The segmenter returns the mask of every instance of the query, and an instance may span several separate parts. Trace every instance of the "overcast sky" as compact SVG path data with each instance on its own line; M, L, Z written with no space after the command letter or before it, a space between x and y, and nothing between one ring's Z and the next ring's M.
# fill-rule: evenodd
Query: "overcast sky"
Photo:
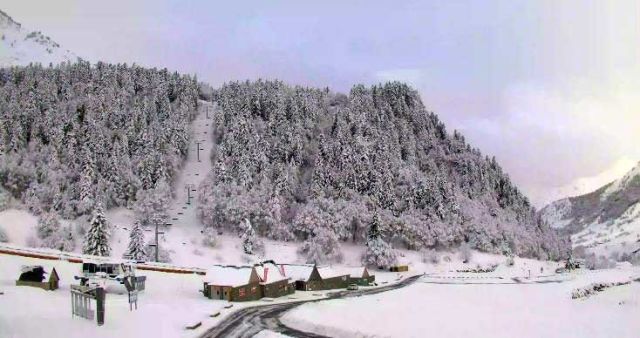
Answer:
M355 83L369 84L395 79L408 82L421 92L425 105L440 116L451 130L459 128L471 143L486 154L495 156L518 185L539 206L563 194L585 192L620 176L640 159L640 2L634 0L600 1L321 1L241 1L228 2L200 1L63 1L0 0L0 8L28 28L41 31L78 55L91 61L123 62L162 67L194 74L215 86L235 79L278 78L297 84L325 86L345 92Z

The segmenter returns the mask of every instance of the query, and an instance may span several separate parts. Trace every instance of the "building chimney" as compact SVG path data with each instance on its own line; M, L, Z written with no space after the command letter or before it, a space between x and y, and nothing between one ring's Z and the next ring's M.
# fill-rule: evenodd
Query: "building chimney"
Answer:
M269 268L268 267L264 267L264 274L263 278L264 276L263 281L265 282L267 281L268 271Z

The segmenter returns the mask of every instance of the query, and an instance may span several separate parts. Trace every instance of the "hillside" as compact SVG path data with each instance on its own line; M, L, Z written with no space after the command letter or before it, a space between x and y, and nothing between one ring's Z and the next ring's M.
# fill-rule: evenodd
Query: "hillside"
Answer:
M322 243L320 250L329 250L337 240L364 243L366 228L378 214L383 234L394 246L414 249L455 247L465 242L483 251L518 254L524 256L557 259L566 255L569 243L540 221L526 197L516 188L494 159L489 159L468 144L458 131L450 135L436 115L426 110L416 91L403 84L391 83L371 87L355 86L348 95L312 88L292 87L280 82L259 81L226 84L213 95L221 113L215 115L212 130L215 145L210 157L214 168L199 190L200 214L205 225L239 231L238 226L244 218L250 219L262 235L281 240L303 240Z
M78 58L75 54L65 49L39 31L32 31L27 29L15 21L8 15L0 10L0 67L23 65L27 65L30 63L40 63L46 66L63 62L75 62Z
M106 207L126 206L149 197L159 198L160 192L169 193L168 186L186 155L190 134L190 123L196 111L198 89L196 80L163 70L98 63L93 67L87 61L44 68L38 65L0 69L0 186L15 198L20 200L34 213L48 212L71 218L91 212L96 204L101 203Z
M640 162L634 168L621 178L602 187L591 193L579 196L562 199L554 202L544 208L540 211L541 217L549 223L552 227L557 228L572 236L574 246L581 246L600 252L621 254L636 251L640 246Z

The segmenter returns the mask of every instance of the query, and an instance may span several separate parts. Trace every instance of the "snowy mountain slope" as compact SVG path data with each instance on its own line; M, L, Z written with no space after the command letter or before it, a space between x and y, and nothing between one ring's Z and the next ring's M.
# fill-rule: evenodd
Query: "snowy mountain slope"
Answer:
M40 63L46 66L50 63L55 64L67 61L74 61L79 58L73 53L63 48L57 43L38 31L32 31L25 28L14 20L4 12L0 10L0 67L19 65L26 65L30 63Z
M306 241L309 245L329 254L338 240L365 243L367 227L373 223L374 215L379 214L382 232L395 247L413 248L456 247L465 241L479 250L496 253L510 251L523 256L558 258L564 256L569 242L540 222L528 200L511 181L494 158L490 159L471 146L460 132L449 133L435 113L427 111L416 91L402 83L392 82L370 87L355 85L347 95L324 90L291 86L278 81L258 81L242 83L230 83L217 90L214 96L221 113L214 116L212 128L215 144L211 157L213 168L198 193L202 202L201 213L204 225L235 230L244 218L249 218L263 236L285 240L293 238Z
M640 245L640 196L640 162L634 168L621 178L600 188L595 191L585 195L561 199L552 203L540 210L541 217L549 223L551 227L562 229L565 233L572 234L572 241L574 246L582 245L595 251L627 253L637 250Z

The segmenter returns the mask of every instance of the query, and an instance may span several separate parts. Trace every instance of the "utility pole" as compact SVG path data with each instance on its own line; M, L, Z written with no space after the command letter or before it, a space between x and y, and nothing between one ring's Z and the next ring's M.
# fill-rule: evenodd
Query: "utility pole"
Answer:
M187 192L187 200L186 204L190 205L191 204L191 200L192 196L191 197L191 192L195 192L197 190L195 189L193 184L187 184L185 188L186 188Z
M159 260L159 235L165 233L159 231L159 223L156 223L155 226L155 244L149 244L149 246L154 247L155 247L155 261L158 262ZM164 225L171 225L171 223L164 223Z
M199 154L200 150L204 150L200 148L200 146L202 142L200 141L196 141L197 149L197 161L201 163Z

